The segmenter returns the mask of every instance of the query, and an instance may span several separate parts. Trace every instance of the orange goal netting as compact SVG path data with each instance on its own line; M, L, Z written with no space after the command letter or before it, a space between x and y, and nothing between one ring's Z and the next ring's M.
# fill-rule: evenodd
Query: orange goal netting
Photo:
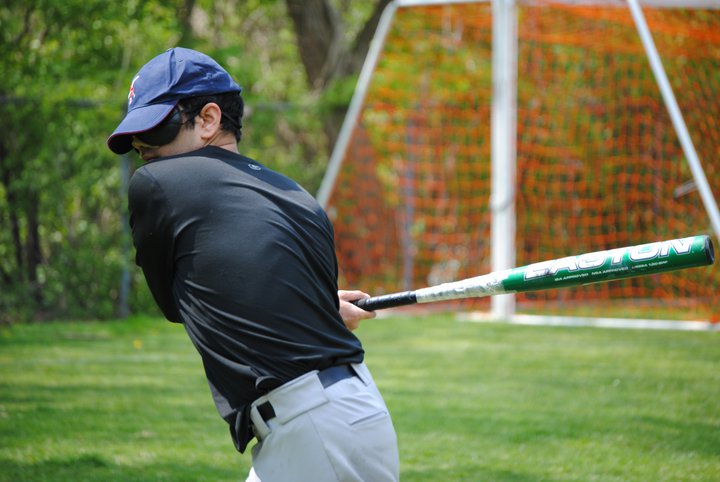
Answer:
M463 3L439 6L398 8L384 43L326 208L334 222L342 286L360 288L372 294L408 290L490 272L491 183L492 9L489 3ZM534 2L518 5L516 238L507 242L515 246L517 266L570 255L699 234L712 234L711 225L627 7ZM644 8L644 13L713 193L720 191L720 9ZM517 312L662 319L700 319L716 321L720 318L720 269L712 266L600 284L517 295ZM489 299L449 303L454 308L481 310L489 308Z

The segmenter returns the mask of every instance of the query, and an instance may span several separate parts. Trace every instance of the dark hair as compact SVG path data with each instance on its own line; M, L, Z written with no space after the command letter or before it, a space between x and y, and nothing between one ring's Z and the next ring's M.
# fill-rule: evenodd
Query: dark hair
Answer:
M195 117L199 115L203 107L209 103L216 103L220 108L222 113L221 128L226 131L233 133L237 141L240 141L242 134L242 119L244 111L244 103L242 97L239 92L228 92L219 94L205 95L185 98L180 100L179 103L185 117L185 126L192 126Z

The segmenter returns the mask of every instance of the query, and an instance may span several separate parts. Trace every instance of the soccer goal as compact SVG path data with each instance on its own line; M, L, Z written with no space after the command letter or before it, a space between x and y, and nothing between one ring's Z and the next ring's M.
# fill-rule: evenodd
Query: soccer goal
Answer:
M720 9L716 2L687 0L617 1L495 1L398 1L391 3L380 22L318 196L334 222L342 285L362 289L374 295L412 289L575 254L708 233L718 247L720 217L713 193L720 192ZM442 308L483 314L512 321L588 323L654 326L707 327L720 320L720 268L712 266L608 283L442 304Z

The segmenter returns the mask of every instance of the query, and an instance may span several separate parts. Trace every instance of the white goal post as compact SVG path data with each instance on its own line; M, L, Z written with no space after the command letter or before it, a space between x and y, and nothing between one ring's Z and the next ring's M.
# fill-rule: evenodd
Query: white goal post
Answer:
M317 196L322 206L327 207L350 142L353 130L360 117L367 92L398 8L475 3L492 4L492 67L491 146L492 188L489 202L491 214L491 270L498 271L516 267L516 248L512 242L516 236L515 216L516 148L518 24L517 5L524 3L514 0L458 0L396 0L388 5L382 16L361 72L350 104ZM560 3L575 5L600 5L623 6L629 9L684 154L716 239L720 239L720 211L681 112L644 16L641 5L654 8L687 8L720 9L720 2L708 0L654 0L600 1L566 0ZM503 295L492 297L490 318L511 320L515 314L515 295ZM557 323L558 317L553 317L553 323Z

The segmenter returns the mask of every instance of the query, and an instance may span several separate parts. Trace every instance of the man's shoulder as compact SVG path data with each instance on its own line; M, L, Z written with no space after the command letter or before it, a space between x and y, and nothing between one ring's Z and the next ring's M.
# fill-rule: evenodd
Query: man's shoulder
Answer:
M194 151L155 159L143 165L140 169L150 172L162 172L167 171L174 172L180 169L185 169L196 170L219 168L224 164L237 166L242 165L250 165L255 168L264 167L261 163L244 155L228 150L211 146Z
M296 181L254 159L239 153L215 147L209 147L180 155L161 158L149 162L138 169L133 177L140 176L147 179L142 182L148 187L153 186L169 193L187 196L198 190L215 193L225 189L238 193L236 188L244 186L251 187L255 193L269 193L274 192L278 195L275 199L283 198L288 202L307 204L315 199Z

